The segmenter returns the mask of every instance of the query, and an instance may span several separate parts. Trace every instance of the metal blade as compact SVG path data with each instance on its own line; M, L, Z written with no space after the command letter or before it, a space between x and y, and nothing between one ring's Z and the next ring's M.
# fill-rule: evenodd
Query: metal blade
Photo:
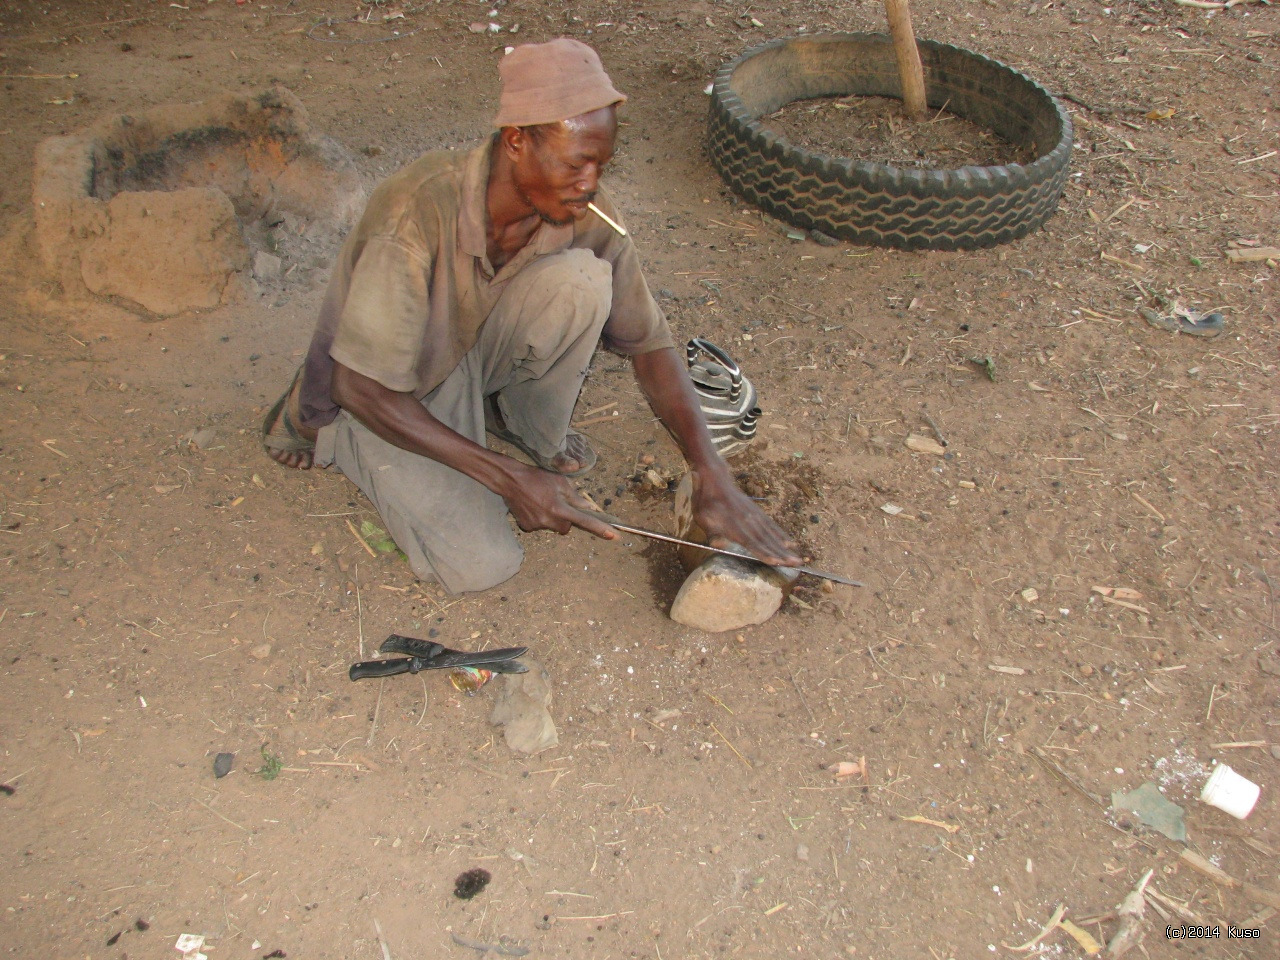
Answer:
M677 545L688 546L759 563L758 559L748 554L727 549L719 548L632 526L610 518L606 520L610 525L621 531ZM794 570L816 577L848 585L862 587L864 583L835 574L804 566L798 567L778 567L783 570Z
M379 653L397 653L420 658L424 660L430 660L444 653L451 652L441 644L428 640L400 635L391 634L379 648Z
M379 648L379 653L403 653L418 661L418 667L413 672L424 669L445 669L462 666L473 666L484 667L495 672L507 672L520 673L528 671L526 666L514 662L528 651L527 647L506 648L475 652L453 650L433 641L393 634Z

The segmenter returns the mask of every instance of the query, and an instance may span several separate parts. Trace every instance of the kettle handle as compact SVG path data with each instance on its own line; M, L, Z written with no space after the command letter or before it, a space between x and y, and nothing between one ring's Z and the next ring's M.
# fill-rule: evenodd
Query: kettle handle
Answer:
M724 367L730 378L731 384L729 398L730 402L737 402L742 388L743 376L738 365L725 351L706 340L695 336L689 340L686 349L688 366L692 366L700 353L705 353L715 359L720 365Z

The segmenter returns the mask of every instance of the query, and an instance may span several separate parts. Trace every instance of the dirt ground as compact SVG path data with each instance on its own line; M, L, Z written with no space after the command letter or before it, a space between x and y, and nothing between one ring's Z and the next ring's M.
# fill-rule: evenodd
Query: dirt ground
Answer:
M0 780L2 955L18 957L171 958L180 933L203 934L210 959L478 957L654 958L1085 956L1063 928L1019 954L1057 909L1100 941L1118 930L1108 913L1152 870L1145 942L1131 956L1280 956L1276 911L1178 860L1184 845L1242 881L1280 891L1280 653L1277 648L1277 297L1275 263L1228 259L1228 245L1280 242L1277 89L1280 16L1270 5L1209 12L1161 0L913 3L917 35L966 46L1024 71L1064 99L1079 148L1059 210L1042 232L977 253L910 253L799 241L724 190L703 154L707 85L716 66L761 40L803 32L884 29L882 4L859 2L471 2L11 0L0 8L3 281L0 285ZM500 47L560 35L591 41L629 101L611 185L678 336L702 335L731 349L761 389L762 438L737 468L822 567L866 580L867 588L806 586L768 623L736 634L703 635L665 616L682 574L663 545L525 534L526 567L498 591L457 599L418 583L394 553L369 553L352 532L377 514L341 475L283 471L262 454L256 429L305 349L334 249L323 237L289 247L286 277L216 311L148 321L121 304L70 300L40 269L33 245L30 171L37 142L110 115L283 83L303 100L316 129L351 148L369 185L426 149L475 143L495 111ZM551 674L560 746L531 758L511 752L488 720L496 684L468 699L435 673L350 683L346 668L392 632L427 635L457 647L526 645ZM589 429L602 459L583 487L630 521L666 529L672 500L631 482L641 456L673 476L681 466L619 357L599 356L579 409L618 411ZM1176 843L1109 808L1110 794L1147 781L1185 809L1188 843ZM1211 341L1157 330L1137 312L1160 294L1225 314L1225 333ZM1196 799L1218 759L1262 786L1256 812L1240 822ZM1166 923L1222 924L1218 940L1167 940ZM455 876L479 867L493 878L474 900L453 896ZM946 457L908 450L910 433L946 439ZM835 778L827 766L865 757L866 777ZM215 780L213 758L235 753L232 774ZM1260 930L1259 939L1228 939L1226 924Z

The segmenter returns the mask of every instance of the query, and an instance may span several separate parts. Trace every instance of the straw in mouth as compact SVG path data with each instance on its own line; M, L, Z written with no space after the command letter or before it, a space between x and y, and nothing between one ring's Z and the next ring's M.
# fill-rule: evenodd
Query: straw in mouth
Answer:
M592 202L588 202L587 207L599 217L608 225L620 235L625 237L627 233L626 229L621 226L602 211Z

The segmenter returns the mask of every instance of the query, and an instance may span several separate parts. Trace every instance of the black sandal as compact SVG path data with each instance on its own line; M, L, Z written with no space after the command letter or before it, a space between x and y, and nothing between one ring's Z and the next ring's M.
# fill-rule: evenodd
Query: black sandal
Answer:
M262 424L262 440L265 451L270 452L293 453L314 451L315 442L302 435L293 422L288 410L288 402L299 384L303 370L300 366L287 389L267 413ZM284 433L275 432L278 425L283 428Z

